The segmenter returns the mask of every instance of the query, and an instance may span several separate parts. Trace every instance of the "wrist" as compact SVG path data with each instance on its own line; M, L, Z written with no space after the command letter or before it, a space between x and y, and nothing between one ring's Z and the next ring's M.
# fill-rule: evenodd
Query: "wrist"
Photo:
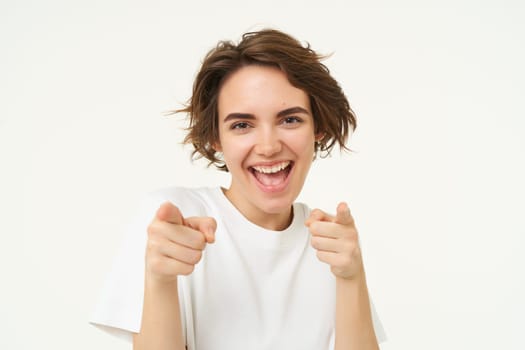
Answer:
M363 267L362 267L358 269L358 271L354 273L347 276L340 275L336 275L336 281L339 283L343 283L341 282L348 283L361 283L366 281L365 272Z
M176 291L178 286L177 278L170 279L149 275L147 275L145 281L145 287L151 290L156 291L164 291L162 290L171 291Z

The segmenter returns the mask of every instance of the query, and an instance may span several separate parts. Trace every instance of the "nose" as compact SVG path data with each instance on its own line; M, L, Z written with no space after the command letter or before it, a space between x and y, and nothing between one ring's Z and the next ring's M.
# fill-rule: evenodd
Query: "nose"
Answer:
M272 128L268 128L264 130L259 130L257 137L257 141L254 150L257 154L263 156L270 157L280 152L282 148L281 140L277 131Z

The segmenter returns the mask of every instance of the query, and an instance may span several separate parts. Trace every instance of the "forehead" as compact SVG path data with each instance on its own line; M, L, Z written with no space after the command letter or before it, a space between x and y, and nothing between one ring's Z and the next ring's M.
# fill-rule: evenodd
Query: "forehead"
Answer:
M241 68L233 73L225 79L219 92L218 101L218 108L219 116L223 116L228 113L235 112L266 113L275 112L293 106L301 106L309 111L310 107L308 95L302 90L293 86L289 81L285 73L277 68L273 67L254 65L250 65Z

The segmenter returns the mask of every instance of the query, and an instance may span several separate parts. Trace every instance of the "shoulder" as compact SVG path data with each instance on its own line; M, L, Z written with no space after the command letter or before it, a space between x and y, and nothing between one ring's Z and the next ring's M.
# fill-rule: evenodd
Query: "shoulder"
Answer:
M198 188L178 187L167 187L154 190L144 195L141 201L143 208L151 210L156 209L164 202L168 201L177 206L183 215L184 216L190 216L205 215L208 199L216 189L214 188L202 187Z
M311 210L311 209L307 204L300 202L295 202L293 206L294 210L294 215L297 215L305 220L309 217Z

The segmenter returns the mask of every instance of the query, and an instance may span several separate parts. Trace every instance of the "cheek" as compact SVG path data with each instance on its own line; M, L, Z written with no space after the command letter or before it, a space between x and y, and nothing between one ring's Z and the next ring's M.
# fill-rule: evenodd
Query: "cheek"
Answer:
M296 153L305 154L313 154L315 146L314 147L315 141L315 139L312 133L306 133L300 137L297 137L291 140L290 141L290 146L294 149Z
M223 157L227 164L229 168L234 167L239 165L238 163L242 161L246 156L250 148L250 142L245 138L240 138L230 139L226 138L221 141Z

